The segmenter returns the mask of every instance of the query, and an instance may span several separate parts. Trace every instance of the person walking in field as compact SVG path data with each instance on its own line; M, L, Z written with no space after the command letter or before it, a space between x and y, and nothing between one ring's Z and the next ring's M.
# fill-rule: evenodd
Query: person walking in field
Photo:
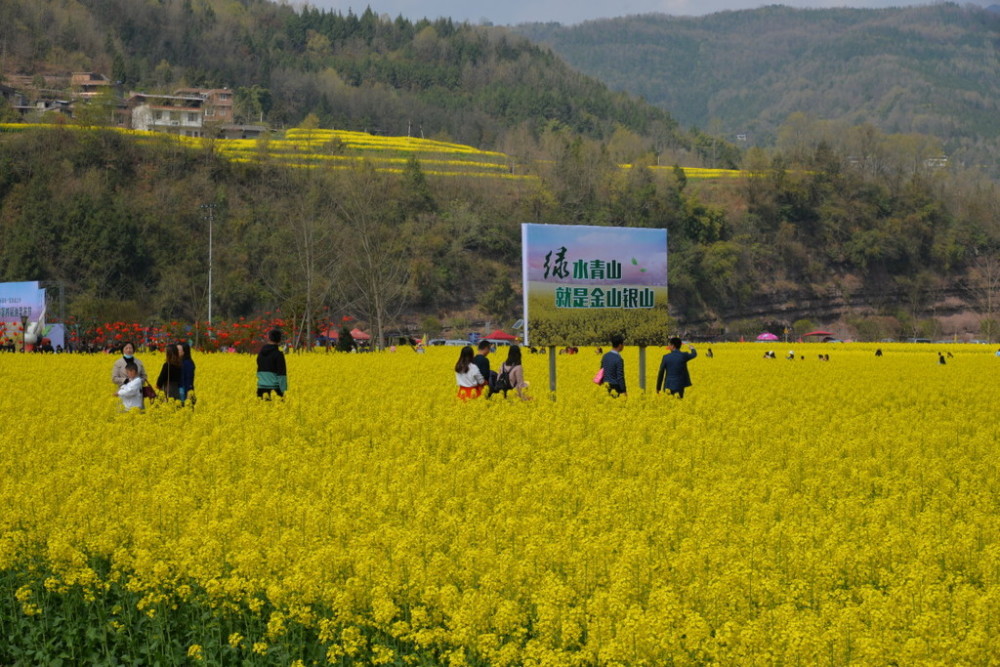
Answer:
M122 357L115 361L112 370L111 377L114 384L120 387L128 380L126 372L126 365L130 362L134 363L137 367L139 376L143 381L147 380L147 373L141 361L134 357L135 349L135 344L129 341L124 343L121 349Z
M459 358L455 366L456 382L458 386L457 397L464 402L482 395L485 380L479 368L474 362L474 352L472 346L468 345L461 349Z
M690 352L686 353L680 351L682 343L681 338L674 337L669 340L671 351L663 356L657 378L657 394L662 390L666 390L679 399L683 399L685 389L693 385L686 365L690 360L696 358L697 353L694 347L689 345Z
M180 396L181 404L184 405L188 400L193 409L196 399L194 392L194 382L196 369L196 365L191 357L191 349L189 343L186 342L177 344L178 352L181 358L181 375Z
M180 400L181 379L182 369L181 357L175 344L170 344L165 347L166 358L156 382L156 388L164 393L165 398Z
M627 397L627 391L624 370L624 363L621 353L624 347L624 337L617 334L611 337L611 350L604 354L601 361L601 368L603 372L602 382L607 387L609 394L616 398L620 396Z
M282 398L287 391L287 374L285 357L280 347L282 339L282 332L278 329L272 329L268 334L268 343L263 346L257 356L257 397L270 399L272 392Z
M127 378L116 391L116 395L121 398L123 409L127 411L137 407L140 411L144 409L144 404L143 387L146 380L139 375L138 365L133 361L129 361L124 366L124 371Z

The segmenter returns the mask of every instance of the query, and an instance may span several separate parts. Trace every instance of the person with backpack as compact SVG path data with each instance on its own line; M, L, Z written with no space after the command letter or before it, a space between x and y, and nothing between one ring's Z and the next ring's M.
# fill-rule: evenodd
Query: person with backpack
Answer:
M522 400L532 400L524 391L528 386L524 378L521 350L518 345L511 345L505 362L501 365L496 382L496 392L502 392L505 398L508 391L514 390Z

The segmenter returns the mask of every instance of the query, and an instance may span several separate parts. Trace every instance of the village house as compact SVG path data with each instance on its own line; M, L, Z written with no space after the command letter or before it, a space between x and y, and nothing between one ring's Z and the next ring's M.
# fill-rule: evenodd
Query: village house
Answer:
M116 84L103 74L92 72L76 72L71 75L5 75L0 93L12 108L28 121L36 120L46 113L53 111L71 115L81 107L110 93L116 100L114 108L109 110L108 119L111 124L138 130L160 132L190 137L208 137L246 139L259 137L267 132L267 126L237 124L235 120L233 91L227 88L179 88L172 94L132 93L122 101Z
M33 76L4 74L0 93L12 109L19 113L22 118L35 121L48 112L52 112L71 115L71 101L60 87L67 80L63 77L37 75Z
M226 88L218 89L189 88L175 90L174 95L183 96L199 96L203 99L204 119L204 124L231 124L234 120L234 114L233 109L234 99L232 91Z
M112 83L105 75L92 72L74 72L71 77L71 88L74 98L79 99L89 99L108 92L114 92L114 87Z
M0 95L7 103L11 108L23 114L27 112L25 110L33 108L29 104L27 97L24 94L12 87L0 84Z
M227 88L184 88L176 90L174 94L178 96L198 96L202 98L204 114L203 118L204 132L203 136L231 139L250 139L259 137L267 131L266 126L238 124L234 122L234 96L233 91Z
M191 137L204 137L204 99L199 95L167 95L140 93L132 93L125 102L131 112L131 125L132 129L167 133Z

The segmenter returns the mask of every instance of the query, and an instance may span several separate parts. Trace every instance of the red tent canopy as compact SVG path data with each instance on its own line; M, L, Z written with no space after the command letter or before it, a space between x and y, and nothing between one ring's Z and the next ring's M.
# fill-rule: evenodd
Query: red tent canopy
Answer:
M350 331L351 337L355 340L370 340L370 335L356 328ZM331 327L320 335L333 339L339 339L339 335L340 331L338 329Z
M489 334L482 337L485 339L489 339L511 341L515 341L518 339L514 336L506 333L498 329Z
M803 334L803 337L808 336L830 336L835 335L831 332L826 331L822 331L816 330L818 331L814 331L807 333Z

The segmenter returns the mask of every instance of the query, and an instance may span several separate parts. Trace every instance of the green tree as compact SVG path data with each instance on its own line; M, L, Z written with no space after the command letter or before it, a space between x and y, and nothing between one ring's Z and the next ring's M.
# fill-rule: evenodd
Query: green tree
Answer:
M243 87L237 88L234 103L234 116L239 122L250 123L261 123L272 108L272 95L269 89L255 84L249 87Z
M13 109L5 97L0 96L0 123L11 123L19 121L21 118L17 111Z
M812 320L803 318L795 321L792 325L792 335L796 337L800 337L807 333L812 331L816 328Z
M518 296L513 287L508 275L502 271L497 271L490 287L484 294L480 303L484 310L496 318L500 323L513 318L518 308Z
M422 169L419 161L415 155L411 155L404 166L402 177L402 192L401 203L407 212L417 214L435 212L438 207Z
M347 324L343 324L340 329L335 348L337 351L346 352L351 352L354 348L354 341L351 333L351 329Z
M115 115L118 107L118 99L113 90L105 90L95 97L78 102L74 108L73 117L78 124L89 127L109 127L117 124Z

